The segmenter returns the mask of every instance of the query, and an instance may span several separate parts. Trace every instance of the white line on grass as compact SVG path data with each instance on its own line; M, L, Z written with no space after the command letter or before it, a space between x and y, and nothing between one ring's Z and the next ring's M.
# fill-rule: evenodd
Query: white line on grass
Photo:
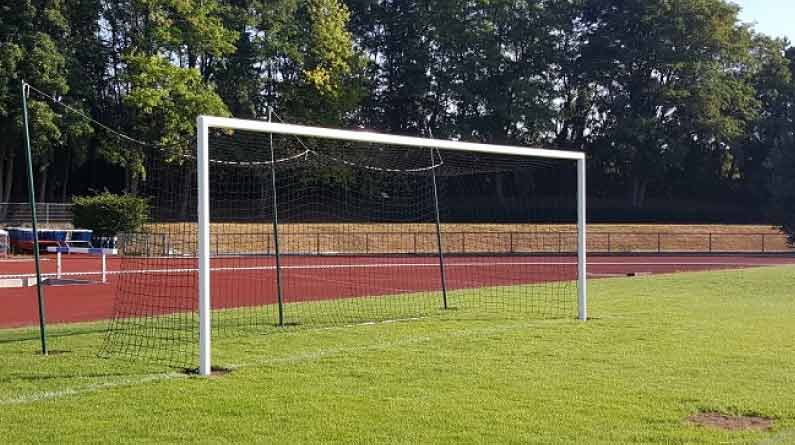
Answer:
M187 374L173 372L175 373L164 373L147 375L141 378L129 378L121 380L82 386L55 391L51 391L27 394L7 399L0 399L0 406L30 403L61 398L70 396L97 392L101 390L135 385L158 381L170 380L180 378L189 378Z
M785 430L783 431L779 431L772 433L772 436L761 440L756 443L759 445L779 445L790 444L795 443L795 430Z
M416 336L405 340L347 347L329 348L297 353L279 357L270 357L245 363L227 366L231 369L247 368L273 365L294 364L319 360L324 358L355 353L384 351L398 347L432 342L440 340L457 338L478 337L485 335L509 332L534 325L527 322L519 322L483 329L469 329L455 330L446 334L423 336ZM0 406L18 405L58 399L71 396L95 393L104 390L137 385L153 382L187 378L193 378L187 374L176 372L145 375L140 378L128 378L120 380L74 387L53 391L41 392L22 395L6 399L0 399ZM358 324L341 327L329 328L334 330L341 329L353 329L370 328L374 324ZM400 321L416 321L416 318L401 320L390 320L394 323ZM381 322L374 325L385 324Z
M482 329L469 329L455 330L445 334L417 336L397 341L346 347L331 348L305 352L279 357L271 357L231 366L233 368L244 368L268 365L293 364L319 360L324 358L355 353L384 351L398 347L428 343L440 340L474 337L480 337L493 334L505 333L518 330L522 328L532 327L534 323L523 321ZM386 321L376 323L363 323L340 328L338 329L355 328L367 328L387 323ZM393 323L405 321L414 321L418 319L412 318L403 320L392 320L388 323ZM543 320L535 320L535 324Z

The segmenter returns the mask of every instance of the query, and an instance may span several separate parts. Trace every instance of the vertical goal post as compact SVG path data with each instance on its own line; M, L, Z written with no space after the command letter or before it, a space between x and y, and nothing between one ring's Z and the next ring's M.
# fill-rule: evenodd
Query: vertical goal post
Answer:
M585 153L581 152L540 148L489 144L393 135L372 132L334 129L252 120L207 116L198 116L197 121L197 179L198 221L199 357L199 374L205 376L211 374L211 313L212 307L210 259L211 255L210 224L210 178L209 133L210 129L236 130L322 139L385 145L427 150L432 149L485 154L530 157L545 159L575 161L577 174L577 235L576 239L577 253L577 288L578 320L587 320L586 208Z

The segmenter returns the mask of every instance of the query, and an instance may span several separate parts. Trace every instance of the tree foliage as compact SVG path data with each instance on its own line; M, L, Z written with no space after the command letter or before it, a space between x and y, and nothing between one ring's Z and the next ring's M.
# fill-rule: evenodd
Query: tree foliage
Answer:
M761 90L765 92L764 99L770 102L765 118L761 119L757 131L757 142L766 143L769 147L766 164L770 171L770 209L772 218L789 237L790 243L795 244L795 51L791 47L784 57L779 57L779 52L774 52L762 69L760 75L763 81L773 83L767 89ZM762 144L757 143L757 148Z
M589 152L591 188L601 199L620 197L628 211L641 214L650 201L693 199L738 207L750 203L781 221L791 188L789 165L793 127L792 51L788 42L758 34L738 20L738 7L725 0L61 0L22 0L0 9L0 129L6 137L0 140L0 201L25 192L13 174L20 161L20 79L24 79L57 100L33 94L29 99L41 198L65 200L71 193L104 186L114 175L125 179L112 188L134 192L147 173L144 145L123 142L63 108L65 104L144 143L177 148L175 154L191 148L196 115L203 113L262 119L272 110L283 120L308 124L365 127L406 134L421 134L502 143L557 145Z

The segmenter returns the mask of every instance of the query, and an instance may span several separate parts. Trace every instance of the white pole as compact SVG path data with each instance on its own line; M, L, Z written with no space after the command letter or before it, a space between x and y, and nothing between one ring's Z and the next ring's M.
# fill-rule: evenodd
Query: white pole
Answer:
M211 326L210 314L211 310L210 279L210 250L209 183L208 128L204 117L200 116L197 120L197 139L198 143L197 156L198 212L198 237L199 283L199 375L208 376L211 372Z
M583 321L587 320L587 271L586 248L586 163L584 158L577 160L577 208L578 220L577 224L578 278L578 318Z
M59 250L56 254L56 278L61 280L62 276L62 254Z
M106 255L104 251L104 249L101 255L101 261L102 283L107 283L107 266Z

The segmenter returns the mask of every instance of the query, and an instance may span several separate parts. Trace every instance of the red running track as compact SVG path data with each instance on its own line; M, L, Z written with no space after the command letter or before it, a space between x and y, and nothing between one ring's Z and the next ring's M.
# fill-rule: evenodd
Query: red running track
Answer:
M60 323L102 320L114 315L114 293L119 283L123 282L123 301L129 302L129 309L120 308L131 316L145 304L148 311L162 312L192 310L196 302L196 260L190 258L128 259L122 268L120 258L108 258L109 281L105 284L45 286L47 322ZM288 257L283 258L283 298L286 303L315 300L440 290L438 260L434 257L368 257L358 256L316 257ZM572 257L507 256L503 257L446 257L447 289L461 289L533 283L570 281L576 277L576 259ZM775 256L644 256L614 257L589 257L589 277L597 278L635 274L652 274L753 267L769 265L795 264L795 257ZM276 299L273 258L239 257L214 259L212 279L213 308L221 308L275 303ZM37 324L36 287L20 288L0 288L0 327L19 327ZM99 258L79 255L64 256L63 269L64 274L91 273L69 277L98 280ZM0 260L0 275L33 274L34 266L30 259ZM42 273L55 273L55 257L44 257Z

